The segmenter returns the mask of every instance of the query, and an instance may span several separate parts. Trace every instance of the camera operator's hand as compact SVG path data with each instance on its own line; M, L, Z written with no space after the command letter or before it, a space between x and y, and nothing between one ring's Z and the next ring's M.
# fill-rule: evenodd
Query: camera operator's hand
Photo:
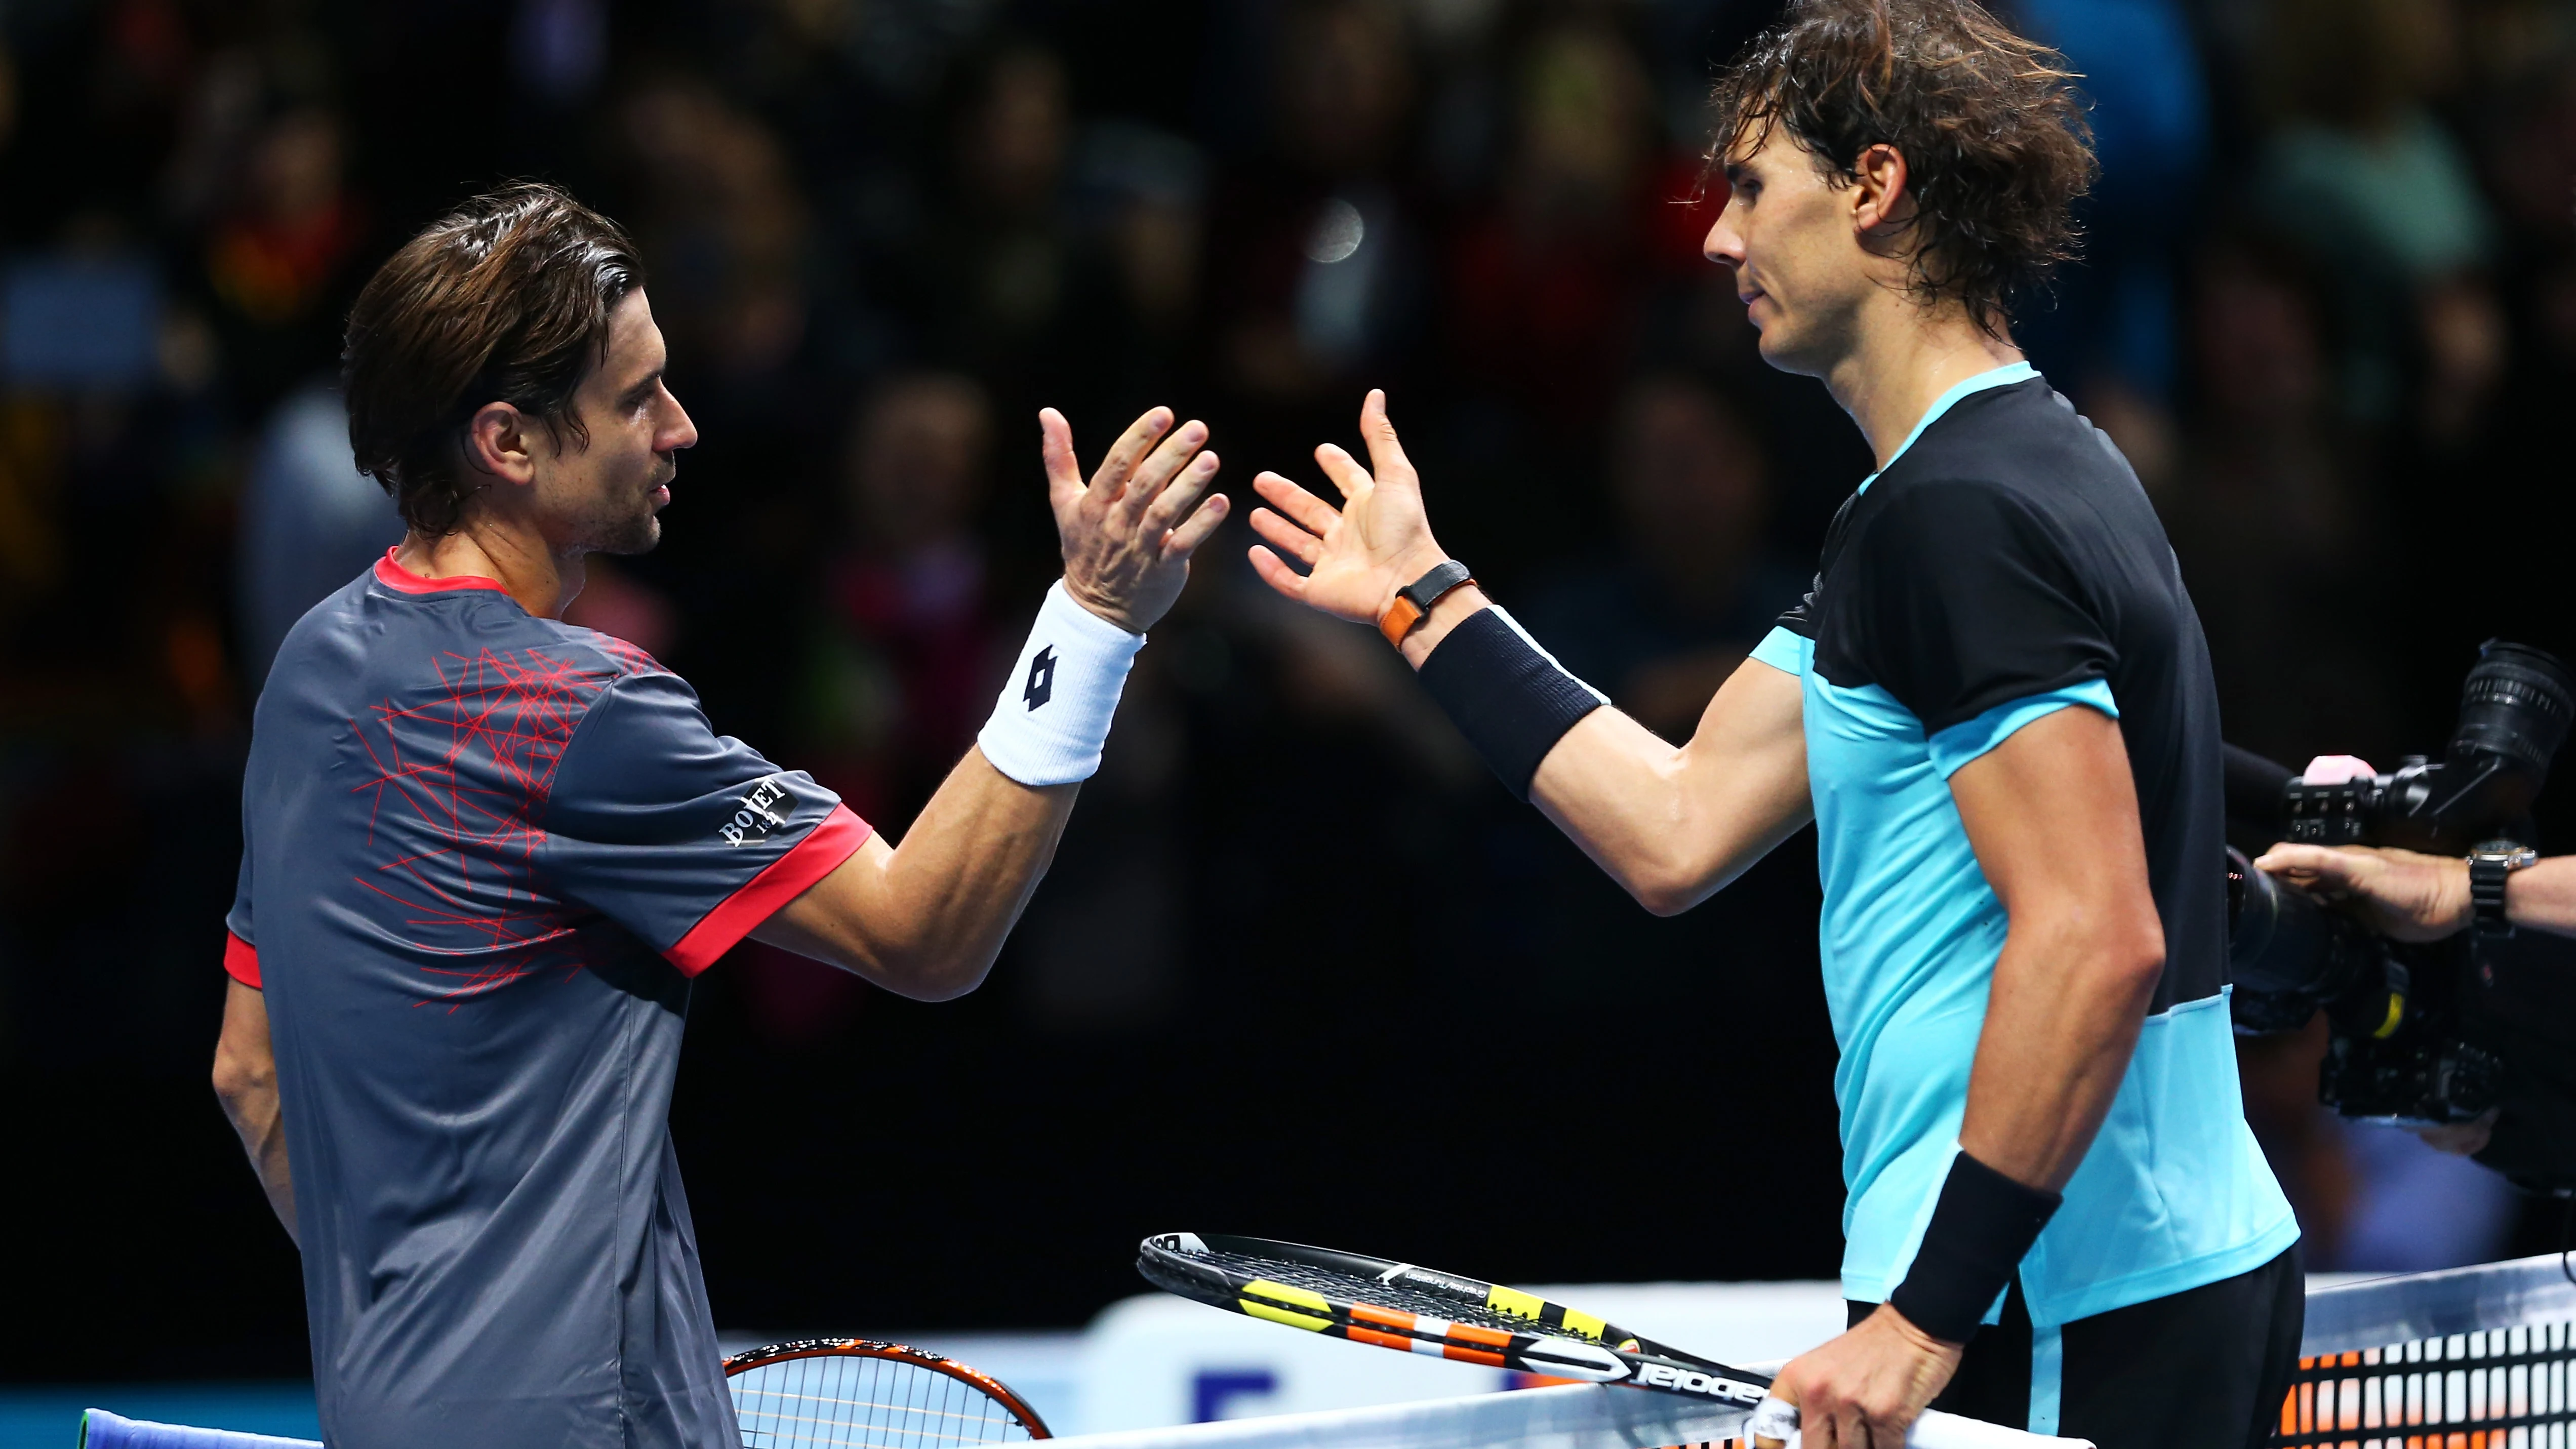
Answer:
M2396 849L2359 846L2337 847L2279 843L2253 862L2256 867L2331 900L2356 902L2370 926L2393 939L2416 942L2439 940L2467 927L2471 912L2467 861Z
M2428 1145L2440 1151L2457 1156L2473 1157L2487 1146L2499 1115L2497 1110L2491 1109L2478 1118L2465 1122L2416 1129L2414 1134Z

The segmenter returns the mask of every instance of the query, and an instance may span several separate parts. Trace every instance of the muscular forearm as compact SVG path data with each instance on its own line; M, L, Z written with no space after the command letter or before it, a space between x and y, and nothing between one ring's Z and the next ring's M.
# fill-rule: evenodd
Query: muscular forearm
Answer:
M1994 968L1960 1140L1969 1156L2025 1186L2057 1191L2079 1165L2123 1079L2164 965L2164 932L2151 889L2125 744L2115 721L2089 708L2074 705L2032 722L1952 775L1952 794L1983 873L2007 913L2007 939Z
M292 1240L299 1240L282 1113L263 992L236 981L229 983L224 1022L214 1065L214 1086L224 1112L239 1137L274 1212Z
M1601 708L1578 723L1543 761L1533 782L1532 802L1649 910L1668 915L1688 908L1731 881L1811 818L1797 683L1766 665L1748 662L1721 688L1689 745L1676 749L1617 710Z
M969 750L897 846L877 839L754 932L754 937L840 966L901 994L928 1000L951 999L979 986L1055 852L1079 789L1075 784L1032 788L1005 777L976 750Z
M2404 941L2438 940L2470 927L2473 913L2467 860L2394 849L2278 844L2256 861L2257 866L2302 886L2353 899L2376 928ZM2576 937L2576 855L2545 858L2507 876L2505 900L2507 920L2517 927Z
M1960 1145L1971 1156L2020 1183L2053 1191L2062 1189L2091 1145L2130 1063L2163 958L2135 940L2136 932L2108 932L2069 916L2053 921L2015 919L1997 963L1972 1075Z
M273 1083L264 1093L242 1102L227 1102L228 1114L271 1206L292 1241L297 1239L297 1223L285 1133Z
M1677 748L1614 708L1597 709L1576 723L1541 761L1531 783L1531 800L1599 865L1650 910L1666 915L1687 909L1734 878L1810 818L1798 682L1767 665L1747 664L1720 688L1689 745ZM1400 647L1418 671L1460 622L1490 605L1472 584L1445 596Z

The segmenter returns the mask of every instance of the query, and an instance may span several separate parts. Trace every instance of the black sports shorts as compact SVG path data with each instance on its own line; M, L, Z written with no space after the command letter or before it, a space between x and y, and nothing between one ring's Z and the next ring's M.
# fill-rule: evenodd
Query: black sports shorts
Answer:
M2269 1263L2234 1277L2065 1324L2053 1333L2034 1333L2018 1281L2011 1287L1999 1322L1982 1328L1966 1348L1959 1371L1931 1408L2011 1427L2092 1440L2101 1449L2175 1449L2179 1446L2260 1449L2272 1438L2295 1368L2304 1325L2304 1276L2299 1246L2294 1244ZM1877 1309L1878 1304L1850 1302L1848 1319L1854 1326Z

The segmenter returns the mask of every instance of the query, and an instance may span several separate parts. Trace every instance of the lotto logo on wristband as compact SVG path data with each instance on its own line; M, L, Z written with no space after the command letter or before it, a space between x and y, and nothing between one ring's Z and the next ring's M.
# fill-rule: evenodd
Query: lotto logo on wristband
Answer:
M1052 697L1057 661L1051 645L1043 647L1031 660L1023 695L1028 710L1033 712L1048 703Z
M1061 580L1049 590L1020 658L1023 667L1003 677L992 715L977 738L985 759L1004 775L1025 785L1042 786L1078 782L1095 773L1124 680L1144 640L1074 603Z

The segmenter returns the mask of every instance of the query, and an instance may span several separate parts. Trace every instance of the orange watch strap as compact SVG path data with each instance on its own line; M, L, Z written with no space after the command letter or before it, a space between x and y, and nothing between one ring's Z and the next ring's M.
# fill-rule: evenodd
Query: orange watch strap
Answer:
M1425 612L1406 596L1399 594L1380 617L1378 624L1380 631L1390 645L1400 647L1402 641L1421 620Z
M1390 644L1400 647L1402 641L1441 600L1456 590L1476 582L1467 566L1455 559L1447 559L1400 590L1377 621L1380 631Z

